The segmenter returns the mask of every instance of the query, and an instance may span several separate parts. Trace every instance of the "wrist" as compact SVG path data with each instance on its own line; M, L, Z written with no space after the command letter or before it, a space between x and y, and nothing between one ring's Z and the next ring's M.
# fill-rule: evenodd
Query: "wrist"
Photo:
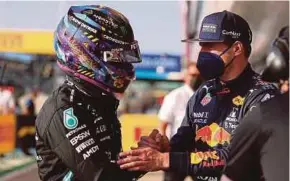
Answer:
M160 154L162 155L162 170L165 170L169 169L169 152L164 153Z

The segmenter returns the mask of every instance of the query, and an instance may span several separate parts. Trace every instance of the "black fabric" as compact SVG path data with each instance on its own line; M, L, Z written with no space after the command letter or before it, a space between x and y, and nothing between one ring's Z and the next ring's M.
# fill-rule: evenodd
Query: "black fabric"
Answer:
M211 181L217 181L221 175L223 167L224 167L228 157L228 148L230 141L231 135L239 124L241 118L245 116L249 110L259 103L271 98L279 93L277 89L274 85L261 81L259 75L253 72L249 64L239 77L231 81L225 82L221 82L217 79L207 81L199 88L194 96L189 100L183 122L176 135L174 135L170 142L171 146L170 161L170 171L177 172L181 174L192 175L196 181L200 181L204 180Z
M186 175L182 175L174 172L170 172L166 171L164 173L164 181L184 181L186 177Z
M253 108L251 112L241 121L241 125L237 128L231 141L229 159L227 166L225 167L224 174L234 181L240 181L244 180L255 181L259 180L276 181L276 180L283 181L289 181L289 92L288 92L264 103L257 107Z
M77 87L71 82L67 82L57 89L45 103L38 116L36 122L36 148L40 179L46 181L55 181L62 180L72 175L72 180L83 181L113 181L117 180L128 181L138 177L141 173L122 171L116 163L118 155L121 150L121 133L119 120L117 119L116 112L118 101L111 96L103 93L98 94L95 92L94 97L90 96L85 92Z

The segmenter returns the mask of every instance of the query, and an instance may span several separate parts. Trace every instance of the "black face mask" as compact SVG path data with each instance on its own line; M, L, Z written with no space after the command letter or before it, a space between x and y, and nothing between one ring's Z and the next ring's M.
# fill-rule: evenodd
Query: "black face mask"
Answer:
M208 80L220 77L224 72L226 67L230 65L233 61L235 57L226 65L224 63L222 58L221 57L223 54L231 48L231 46L226 49L219 55L213 53L207 52L200 52L199 55L197 63L197 67L200 72L201 76L206 80Z

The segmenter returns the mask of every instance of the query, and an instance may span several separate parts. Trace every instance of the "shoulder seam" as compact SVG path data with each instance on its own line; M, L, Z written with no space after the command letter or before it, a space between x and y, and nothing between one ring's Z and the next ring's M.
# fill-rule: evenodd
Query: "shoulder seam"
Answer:
M64 106L62 106L56 109L49 121L49 122L46 127L43 133L43 140L45 140L46 136L46 132L47 132L49 127L51 123L53 118L54 118L55 114L59 112L58 111L66 106L65 104ZM55 101L55 102L57 106L57 98ZM59 94L59 91L61 90L58 90L57 94Z

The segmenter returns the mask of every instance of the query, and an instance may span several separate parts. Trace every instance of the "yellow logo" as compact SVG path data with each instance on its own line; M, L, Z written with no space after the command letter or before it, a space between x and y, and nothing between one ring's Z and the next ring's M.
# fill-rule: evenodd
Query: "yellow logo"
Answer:
M201 152L191 153L191 164L197 164L203 161L207 161L210 157L210 159L219 160L219 156L217 156L217 152L215 151L209 151L205 152Z
M234 98L233 97L232 101L234 105L239 106L243 105L244 101L245 98L241 97L242 96L238 96Z

